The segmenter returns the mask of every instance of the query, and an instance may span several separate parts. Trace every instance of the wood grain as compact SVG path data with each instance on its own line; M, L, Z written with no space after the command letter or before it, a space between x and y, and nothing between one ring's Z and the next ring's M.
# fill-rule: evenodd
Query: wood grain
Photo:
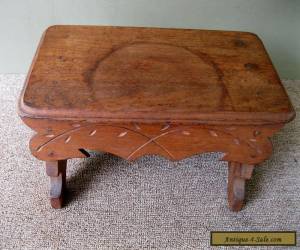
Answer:
M57 161L46 161L46 172L47 174L50 178L50 202L52 207L55 208L62 208L64 200L66 185L66 173L67 161L65 160L61 160Z
M229 162L228 167L228 190L227 188L228 196L228 201L229 207L232 211L236 212L241 210L244 204L245 194L245 188L246 180L250 179L251 178L254 167L254 165L247 165L235 162Z
M207 152L224 152L223 160L251 164L257 164L268 158L272 152L272 145L269 138L283 126L283 124L256 126L240 126L194 125L164 124L143 124L133 123L129 124L109 123L98 123L66 121L60 121L45 119L39 119L39 123L36 125L36 119L23 118L24 122L38 132L30 142L30 148L33 155L39 159L47 161L87 157L85 150L93 150L109 152L128 160L133 160L144 155L151 154L161 155L171 160L179 160L197 154Z
M245 190L245 180L250 178L254 167L268 158L272 152L270 137L295 116L294 110L260 39L254 34L242 32L146 28L76 26L52 26L44 33L19 100L19 114L24 123L36 132L30 141L30 150L35 157L46 162L46 171L50 178L50 195L52 208L62 208L66 177L66 159L89 157L88 150L105 151L129 160L133 160L148 154L160 155L171 160L179 160L196 154L208 152L223 152L222 160L229 162L228 191L229 208L234 211L239 211L243 207Z
M20 101L20 112L22 116L50 118L93 118L103 121L118 119L122 121L130 121L135 120L152 122L179 121L184 123L207 122L223 124L227 122L236 123L253 123L260 124L285 122L293 118L295 114L274 68L259 38L254 34L243 32L236 32L172 29L80 26L53 26L46 31L40 45Z

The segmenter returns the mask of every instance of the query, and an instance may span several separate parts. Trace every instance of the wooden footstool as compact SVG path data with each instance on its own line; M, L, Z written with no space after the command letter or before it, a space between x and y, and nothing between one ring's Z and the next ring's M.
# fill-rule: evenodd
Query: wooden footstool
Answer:
M44 33L29 73L19 101L19 114L26 125L37 132L30 142L30 150L35 157L46 162L46 171L51 180L50 194L52 207L59 208L63 205L63 196L66 180L66 159L88 157L87 149L108 152L128 160L132 160L147 154L161 155L172 160L178 160L204 152L224 152L222 160L227 161L229 166L228 189L229 207L234 211L238 211L242 208L245 192L245 181L251 177L254 166L265 160L271 155L272 147L269 137L294 118L295 113L284 89L260 39L252 33L240 32L172 29L113 27L80 26L52 26Z

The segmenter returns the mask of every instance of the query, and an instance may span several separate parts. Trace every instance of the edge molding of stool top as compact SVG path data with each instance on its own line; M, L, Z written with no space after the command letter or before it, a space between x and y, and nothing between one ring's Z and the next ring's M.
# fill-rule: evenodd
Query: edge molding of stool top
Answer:
M174 122L186 124L198 123L215 124L263 124L286 123L294 118L295 112L283 87L271 61L260 39L254 34L246 32L155 28L59 25L50 27L44 32L26 80L19 102L19 113L21 117L73 120L80 119L100 121L132 122L139 121L147 123Z

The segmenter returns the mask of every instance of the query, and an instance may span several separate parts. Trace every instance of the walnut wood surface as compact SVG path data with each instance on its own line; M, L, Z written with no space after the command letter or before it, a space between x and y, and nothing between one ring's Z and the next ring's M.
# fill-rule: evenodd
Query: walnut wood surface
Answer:
M55 26L49 28L44 35L32 65L19 101L19 113L24 123L36 132L30 142L30 150L35 157L46 162L46 171L50 178L50 195L52 208L60 208L63 204L63 199L66 177L66 160L72 158L89 157L87 150L105 151L130 160L149 154L161 155L171 160L178 160L197 154L207 152L224 152L222 159L229 162L228 191L229 207L235 212L243 207L245 188L245 180L250 178L254 166L267 159L272 153L272 145L269 138L294 117L295 113L266 52L259 38L253 34L240 32L142 28L75 26Z
M235 162L229 162L228 167L228 190L227 188L228 196L228 200L229 208L233 211L235 212L240 211L244 204L245 192L245 188L246 180L250 179L251 178L254 167L254 165L247 165Z
M260 39L254 34L243 32L145 28L107 27L83 26L53 26L46 30L27 79L27 85L20 100L20 113L24 116L50 118L94 118L104 121L112 120L154 122L177 121L182 123L201 122L220 124L229 123L246 123L259 124L287 122L295 115L293 109Z
M67 161L65 160L60 160L58 161L46 161L46 172L47 174L50 178L50 202L52 207L55 208L61 208L63 205L65 193L66 185L66 173Z
M163 156L171 160L179 160L197 154L205 152L221 152L225 153L223 160L251 164L256 164L261 162L269 157L272 151L272 145L269 138L284 125L283 124L256 126L200 125L183 125L166 123L164 124L147 124L133 123L129 124L109 123L94 123L78 121L62 121L43 119L39 119L38 125L36 119L23 118L23 120L28 126L37 131L37 133L32 139L30 143L30 148L33 155L41 160L50 161L86 157L85 149L109 152L128 160L132 160L147 154L154 154Z

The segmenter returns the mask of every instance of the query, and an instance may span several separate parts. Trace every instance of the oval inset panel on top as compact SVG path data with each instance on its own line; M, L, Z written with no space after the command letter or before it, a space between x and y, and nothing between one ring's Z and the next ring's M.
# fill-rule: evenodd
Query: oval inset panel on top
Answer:
M204 54L197 55L182 47L163 44L141 43L137 43L122 47L112 52L100 61L88 80L89 89L93 99L94 105L98 105L106 112L171 112L206 112L223 110L224 105L224 100L226 96L226 90L221 78L219 70L215 64Z

